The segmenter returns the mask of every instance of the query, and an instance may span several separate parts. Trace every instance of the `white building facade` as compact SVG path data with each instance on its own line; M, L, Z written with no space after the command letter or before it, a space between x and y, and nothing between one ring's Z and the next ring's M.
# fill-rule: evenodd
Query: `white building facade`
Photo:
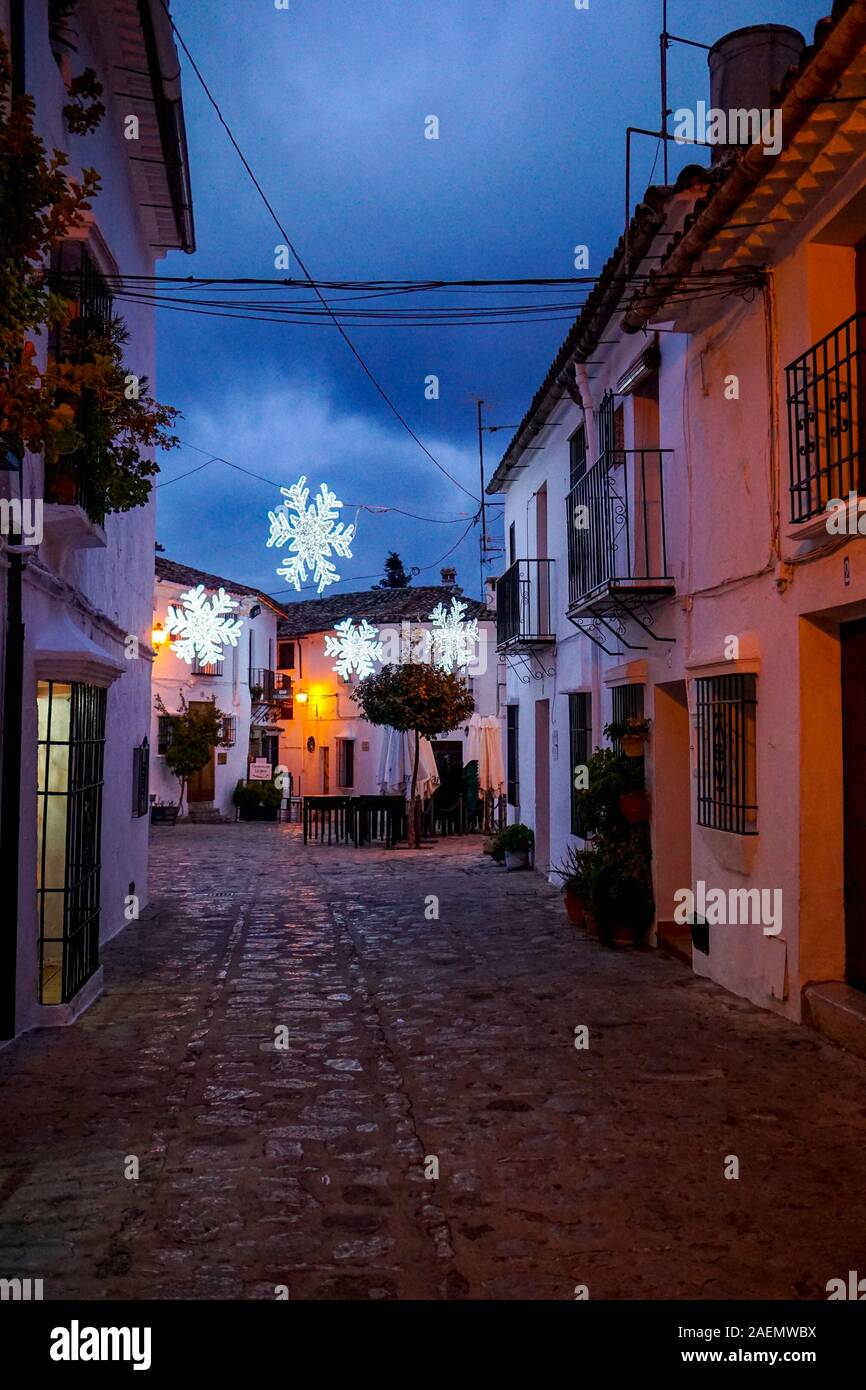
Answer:
M187 708L213 701L223 715L222 740L207 765L191 779L182 813L197 819L235 819L232 796L239 781L247 781L251 762L265 759L275 768L278 764L280 731L291 700L289 686L275 677L278 623L283 610L265 595L244 585L157 556L153 606L153 628L155 643L150 739L151 761L150 795L159 802L178 803L180 787L165 758L171 741L173 718ZM182 614L186 596L201 588L208 606L221 590L233 603L228 616L242 624L235 643L224 644L219 661L186 660L174 650L178 637L169 631L169 610Z
M4 914L0 1036L73 1020L101 989L100 945L146 907L148 896L147 740L149 731L154 505L119 514L99 515L75 473L47 485L40 456L24 455L20 472L2 476L25 497L44 499L44 535L36 545L13 546L0 539L0 592L3 662L3 758L2 847ZM165 7L156 1L138 6L81 0L68 20L73 42L59 41L49 0L2 0L0 23L12 52L16 89L34 96L36 129L48 148L66 150L73 177L86 165L97 168L103 185L85 225L58 248L56 268L65 273L65 294L77 301L81 316L114 314L109 278L121 272L148 276L168 249L194 250L188 168L176 55ZM85 136L70 135L63 116L68 80L89 65L102 83L106 114L96 130ZM123 358L131 373L154 380L153 312L143 305L122 306L129 335ZM138 140L124 139L124 122L132 113L138 118ZM44 333L37 349L43 363L49 346Z
M672 188L648 190L496 472L490 490L504 494L509 566L498 584L499 647L508 660L510 814L536 829L539 867L548 870L581 843L573 813L573 777L609 721L640 712L652 721L645 761L650 800L656 922L651 937L688 955L696 972L788 1018L809 1020L860 1052L866 1045L866 919L862 906L866 561L855 511L866 488L861 412L866 312L864 189L866 185L866 6L857 0L821 26L808 50L791 30L770 27L729 36L714 49L712 106L725 108L733 91L746 95L745 105L776 109L782 134L779 155L770 158L759 143L721 153L709 169L688 168ZM697 932L678 915L686 888L693 894Z

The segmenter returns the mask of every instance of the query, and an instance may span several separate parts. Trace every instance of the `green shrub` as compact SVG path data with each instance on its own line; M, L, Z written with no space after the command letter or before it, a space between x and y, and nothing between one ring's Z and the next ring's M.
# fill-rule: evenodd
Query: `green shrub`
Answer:
M283 793L272 781L239 781L232 795L233 804L243 810L251 810L257 808L272 809L280 809Z
M517 823L504 828L497 837L503 853L508 852L515 853L531 851L534 842L534 833L531 828L521 823Z

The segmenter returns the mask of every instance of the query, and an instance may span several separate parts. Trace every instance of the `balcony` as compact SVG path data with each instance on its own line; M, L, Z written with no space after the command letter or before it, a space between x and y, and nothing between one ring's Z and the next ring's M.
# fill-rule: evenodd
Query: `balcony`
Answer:
M268 705L280 705L292 697L291 678L265 668L251 668L249 674L249 685L253 704Z
M573 618L584 613L598 616L604 612L628 610L675 594L675 582L668 569L664 495L664 473L672 450L607 450L573 487L567 499L568 568L569 572L568 616Z
M854 314L786 368L789 439L790 517L795 526L824 513L830 499L848 499L849 491L862 495L866 481L863 475L859 426L866 387L866 375L861 368L866 341L863 314Z
M515 561L497 582L496 592L497 614L497 652L526 651L539 646L552 645L556 640L551 621L550 578L553 561L548 559L523 559Z

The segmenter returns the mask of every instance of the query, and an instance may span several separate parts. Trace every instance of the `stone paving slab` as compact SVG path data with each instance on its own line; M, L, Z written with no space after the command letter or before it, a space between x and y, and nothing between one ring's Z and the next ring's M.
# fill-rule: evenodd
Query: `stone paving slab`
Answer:
M653 951L606 950L568 924L558 894L533 873L507 874L482 856L479 839L445 840L420 851L302 845L297 826L180 826L153 832L153 913L115 938L104 951L106 992L74 1027L28 1034L0 1053L0 1276L43 1277L46 1298L271 1298L280 1284L296 1299L572 1299L579 1284L594 1298L824 1298L828 1279L866 1270L866 1063L698 978L680 963ZM728 1155L739 1158L740 1179L723 1177ZM589 1027L589 1049L573 1046L578 1025Z

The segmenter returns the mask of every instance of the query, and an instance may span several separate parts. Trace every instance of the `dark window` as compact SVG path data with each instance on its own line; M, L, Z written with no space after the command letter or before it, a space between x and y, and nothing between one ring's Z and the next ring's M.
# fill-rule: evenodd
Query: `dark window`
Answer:
M598 414L598 439L600 455L608 454L613 456L610 461L616 463L622 461L617 457L624 451L624 411L622 405L616 406L613 392L607 392L601 401Z
M580 825L577 804L578 789L575 785L576 769L587 765L591 750L592 733L591 722L591 694L587 692L569 693L569 729L570 751L571 805L571 834L581 836L585 835Z
M194 659L192 665L191 670L191 674L206 677L222 677L224 673L224 664L222 660L212 663L202 663L198 659Z
M148 813L149 805L149 769L150 747L146 736L141 745L133 749L132 816L141 817Z
M509 550L509 566L513 565L517 559L516 550L516 537L515 524L513 521L509 526L508 538Z
M100 857L106 689L78 683L38 682L37 867L37 905L39 929L40 1003L63 1004L73 998L98 967L101 868Z
M165 754L173 741L174 733L174 727L177 717L170 715L161 715L158 720L157 745L157 753L161 755Z
M696 683L697 729L698 825L739 834L757 833L756 767L755 744L756 676L733 674L724 676L698 679Z
M52 253L49 271L49 286L75 305L71 319L67 322L53 327L49 334L49 350L56 359L79 356L79 341L92 334L104 335L109 327L114 313L113 296L85 245L76 240L59 244Z
M354 739L337 739L337 785L344 788L352 788L354 784Z
M582 423L569 439L570 463L570 472L569 491L586 473L587 460L586 429Z
M221 730L221 740L222 746L227 747L234 746L236 742L237 726L237 716L225 716L222 721Z
M618 723L634 717L642 718L644 713L644 686L637 684L616 687L612 688L612 711L611 722ZM613 748L618 753L622 753L620 741L613 741Z
M519 730L519 707L515 705L507 705L507 801L509 805L515 806L519 805L519 777L518 772Z
M293 670L295 667L295 645L294 641L279 640L278 645L278 669L282 671Z

